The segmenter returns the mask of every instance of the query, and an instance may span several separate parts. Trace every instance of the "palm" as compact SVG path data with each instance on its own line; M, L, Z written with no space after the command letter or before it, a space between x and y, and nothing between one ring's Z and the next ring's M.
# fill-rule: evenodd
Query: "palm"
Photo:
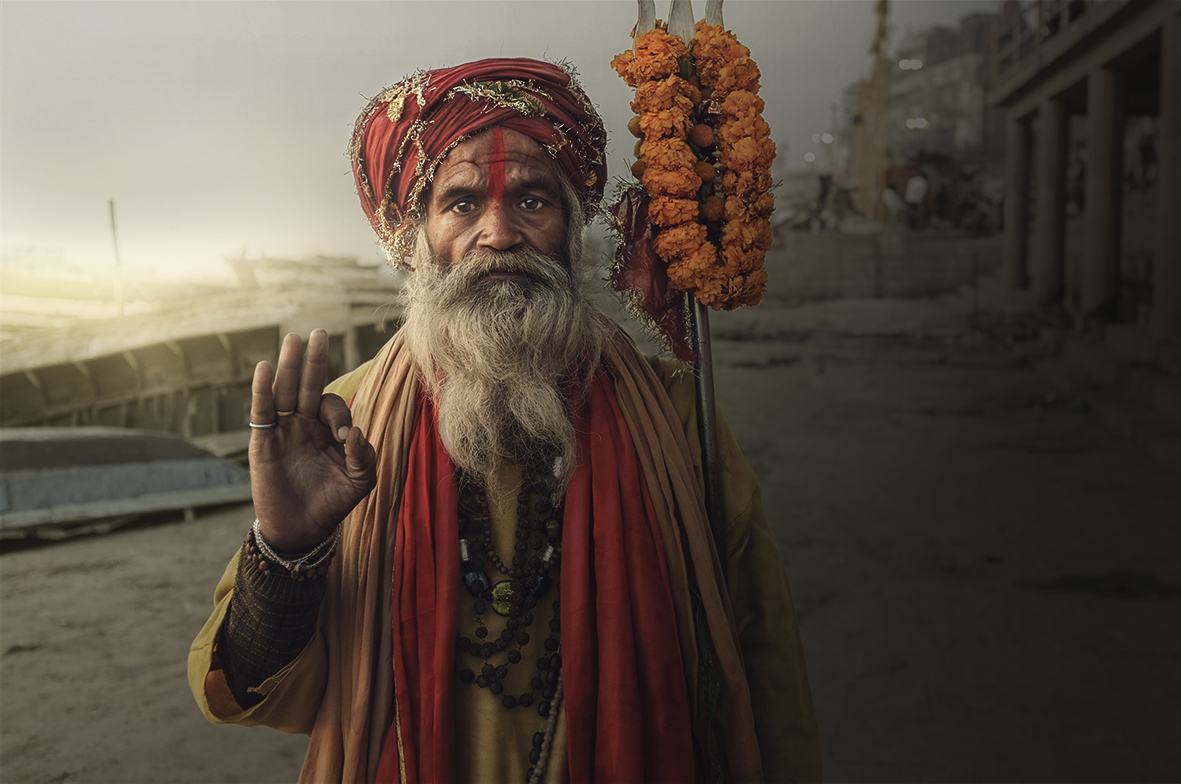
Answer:
M257 424L276 423L274 428L256 429L251 440L249 455L254 504L265 539L279 550L300 551L310 549L325 538L375 485L373 450L358 429L351 427L351 417L343 401L335 395L322 395L326 371L327 339L323 331L316 331L309 341L307 359L301 372L299 365L299 336L285 338L273 384L270 380L269 365L262 363L256 371L251 420ZM347 438L340 437L347 427Z

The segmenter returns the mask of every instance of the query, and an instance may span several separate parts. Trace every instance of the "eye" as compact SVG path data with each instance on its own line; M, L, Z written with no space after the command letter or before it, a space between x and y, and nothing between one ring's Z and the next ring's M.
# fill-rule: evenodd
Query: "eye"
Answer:
M454 212L461 215L465 215L469 214L475 210L475 205L472 201L466 200L460 200L453 204L450 209Z
M531 197L526 197L520 201L519 206L526 211L536 211L541 210L545 203L540 198L529 196Z

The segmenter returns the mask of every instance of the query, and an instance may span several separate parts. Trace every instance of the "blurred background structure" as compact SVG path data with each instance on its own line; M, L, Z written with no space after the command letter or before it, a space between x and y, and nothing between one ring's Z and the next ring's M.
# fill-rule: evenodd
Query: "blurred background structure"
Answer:
M992 293L977 297L981 308L1003 311L1014 341L1033 339L1109 384L1127 380L1129 391L1171 413L1177 396L1179 272L1177 3L1166 0L1009 0L993 3L911 3L877 0L855 4L865 31L859 77L831 96L807 99L820 107L810 142L781 137L770 296L794 303L835 297L930 296L967 286ZM185 281L100 268L46 248L6 245L0 267L0 426L107 424L166 429L192 438L241 429L251 364L275 353L280 333L323 324L333 333L333 372L349 370L372 355L398 322L393 297L400 285L373 254L353 261L333 255L226 258L228 275ZM21 235L25 205L11 185L4 189L6 233ZM773 113L777 87L811 82L803 72L767 72L763 76ZM925 14L955 22L921 25Z
M334 378L373 356L400 322L392 301L401 279L383 266L363 266L350 258L270 259L229 259L238 279L236 286L199 285L192 283L137 284L125 301L118 301L109 279L104 290L79 272L52 266L6 264L0 282L3 293L3 373L0 377L0 425L7 427L100 425L168 431L239 452L245 449L251 380L256 362L275 359L282 335L292 331L305 335L318 326L330 331L329 373ZM207 437L230 433L229 440Z
M1114 380L1128 364L1149 365L1130 388L1146 394L1164 410L1175 410L1181 288L1179 171L1181 162L1181 32L1178 4L1124 1L1059 0L1019 3L1004 4L995 36L995 69L988 104L1004 111L1007 158L1005 189L1005 281L1014 289L1025 291L1042 313L1057 316L1069 350L1088 353L1087 362Z

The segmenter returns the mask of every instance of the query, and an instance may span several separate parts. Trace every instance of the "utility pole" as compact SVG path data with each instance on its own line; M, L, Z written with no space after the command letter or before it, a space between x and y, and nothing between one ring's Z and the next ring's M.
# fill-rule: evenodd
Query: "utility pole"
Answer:
M115 213L115 207L114 198L109 198L109 210L115 260L114 291L120 317L124 316L124 302L122 289L121 272L121 266L118 246Z

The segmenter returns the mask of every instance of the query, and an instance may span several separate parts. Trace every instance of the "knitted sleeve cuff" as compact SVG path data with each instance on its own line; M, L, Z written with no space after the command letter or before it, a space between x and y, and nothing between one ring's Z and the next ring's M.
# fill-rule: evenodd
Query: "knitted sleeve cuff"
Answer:
M325 581L321 579L298 581L288 576L284 570L274 568L262 573L244 553L239 558L234 591L218 649L229 687L241 707L248 708L260 701L261 695L247 691L252 687L257 687L297 657L315 632L320 605L325 593Z

